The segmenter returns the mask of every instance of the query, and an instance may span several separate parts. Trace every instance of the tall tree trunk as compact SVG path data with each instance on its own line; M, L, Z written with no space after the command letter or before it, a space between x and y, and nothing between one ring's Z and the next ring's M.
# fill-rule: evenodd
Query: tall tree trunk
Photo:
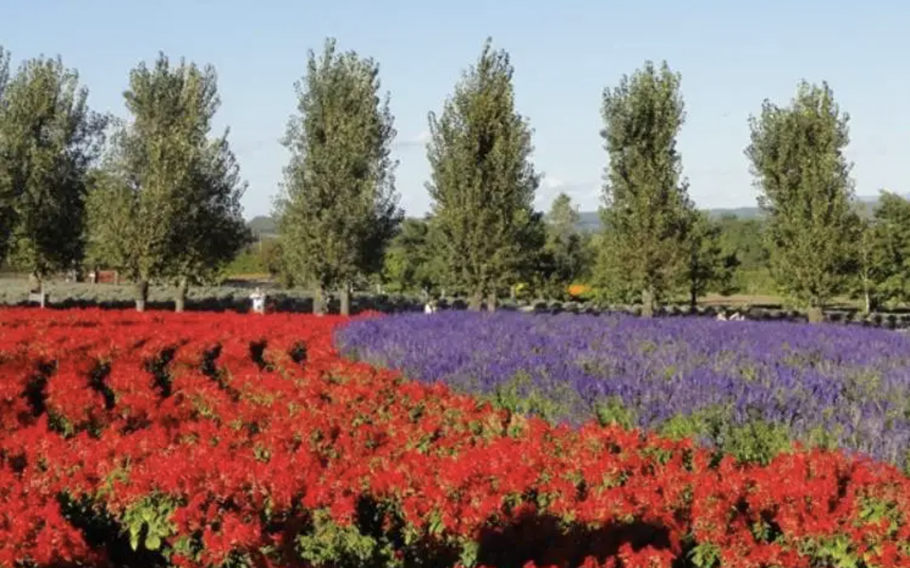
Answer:
M868 276L864 274L863 277L864 299L865 303L865 313L868 314L872 312L872 306L871 297L869 289L869 281Z
M177 287L175 301L175 312L180 313L185 311L187 293L189 287L189 283L187 277L181 277L178 282Z
M340 314L343 316L350 316L351 300L351 287L348 283L344 283L342 287L340 297Z
M317 289L313 299L313 313L316 315L321 316L325 314L325 309L326 291L324 287L320 285Z
M698 296L697 291L697 287L694 282L690 287L690 308L694 311L697 307Z
M477 288L471 295L469 300L468 309L471 311L480 311L482 307L483 299L483 295L481 290Z
M510 299L513 303L516 299L517 295L516 290L517 286L516 285L512 285L511 287L510 285Z
M823 310L821 306L810 306L807 312L808 318L809 323L820 323L824 321L824 315Z
M642 316L648 318L654 317L654 297L653 288L650 286L646 286L642 291Z
M149 284L147 280L139 280L135 285L135 296L136 312L145 312L148 295Z
M495 291L489 291L487 297L487 301L486 306L488 312L495 312L497 307L497 295Z

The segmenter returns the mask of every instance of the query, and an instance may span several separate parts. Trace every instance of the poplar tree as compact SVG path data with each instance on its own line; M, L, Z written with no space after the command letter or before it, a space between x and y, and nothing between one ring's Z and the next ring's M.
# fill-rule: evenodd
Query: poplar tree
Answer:
M759 115L750 117L751 141L745 152L750 161L756 187L760 191L759 204L767 219L766 235L772 274L781 290L809 308L810 321L821 321L823 307L837 294L845 290L851 256L851 242L855 217L852 207L854 184L850 174L852 166L843 154L849 142L848 115L839 108L828 84L814 85L801 81L795 96L788 106L782 107L766 100Z
M290 163L285 169L282 193L276 203L283 254L296 280L315 284L314 312L323 313L326 293L335 288L341 292L341 313L349 314L351 290L355 279L380 271L384 251L402 218L394 183L394 170L397 164L391 157L391 146L396 134L389 106L389 97L380 95L379 65L372 58L363 58L353 51L338 53L334 39L327 39L321 56L309 51L306 76L297 83L298 113L290 120L283 143L291 153Z
M442 256L448 269L448 282L468 292L470 309L479 310L486 293L488 310L495 309L498 292L516 281L529 264L529 256L538 252L526 246L540 220L533 210L533 200L540 180L530 160L533 149L528 121L515 110L513 78L514 69L505 50L493 51L492 41L488 39L477 62L466 71L438 117L433 112L429 116L431 139L428 145L428 156L432 172L427 187L432 200L432 211L442 238Z
M604 206L601 213L605 229L601 258L600 277L614 280L613 287L641 295L643 316L651 316L657 303L673 288L686 268L688 255L685 244L686 226L689 214L688 183L682 177L681 157L676 148L676 139L685 119L684 105L680 89L681 75L673 72L665 62L658 68L650 61L630 76L624 75L616 88L604 90L602 111L604 127L601 133L609 159L603 191Z
M11 178L8 173L8 152L1 128L0 131L0 267L5 263L9 241L12 230L13 216L14 190ZM5 93L9 78L9 68L10 58L9 53L0 45L0 113L5 112L6 104Z
M61 58L52 59L41 57L24 62L14 76L7 82L7 59L0 54L0 154L0 192L2 196L3 238L7 239L12 262L17 268L27 271L41 290L45 277L56 271L74 268L82 260L84 249L84 227L87 172L102 151L106 118L87 107L88 90L80 85L77 71L64 67Z
M124 272L136 285L136 308L143 312L147 300L149 283L154 280L178 280L177 308L182 309L187 285L204 277L238 252L245 242L246 228L242 224L239 201L245 185L239 180L236 162L228 147L226 136L210 140L211 123L220 103L217 91L217 77L213 66L201 67L182 61L174 67L163 53L151 68L142 62L130 75L130 85L124 96L132 121L117 128L113 146L102 169L96 172L90 202L90 234L94 256Z

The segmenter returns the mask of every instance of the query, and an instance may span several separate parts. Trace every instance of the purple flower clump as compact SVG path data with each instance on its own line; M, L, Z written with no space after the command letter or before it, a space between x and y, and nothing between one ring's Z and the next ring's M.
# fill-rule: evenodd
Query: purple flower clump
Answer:
M636 426L658 430L676 418L714 412L735 425L757 420L785 428L791 437L805 442L829 444L903 465L910 447L910 338L887 330L761 322L717 322L700 318L643 319L625 316L533 315L503 312L493 314L452 311L431 315L403 315L355 322L340 330L335 338L342 353L376 364L402 370L407 377L429 383L441 381L456 389L488 396L510 388L515 396L546 401L550 419L576 424L595 417L608 401L619 402Z

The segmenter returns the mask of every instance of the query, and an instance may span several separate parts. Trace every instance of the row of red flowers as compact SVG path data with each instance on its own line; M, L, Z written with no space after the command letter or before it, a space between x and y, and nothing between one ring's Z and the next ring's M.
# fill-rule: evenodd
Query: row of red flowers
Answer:
M230 314L131 314L95 311L45 312L13 310L0 312L0 566L126 565L131 566L611 566L615 567L910 566L910 481L892 467L830 453L793 450L764 467L738 464L690 444L594 424L575 431L510 414L445 390L404 381L398 375L344 360L332 350L331 333L341 318L281 315L259 317Z

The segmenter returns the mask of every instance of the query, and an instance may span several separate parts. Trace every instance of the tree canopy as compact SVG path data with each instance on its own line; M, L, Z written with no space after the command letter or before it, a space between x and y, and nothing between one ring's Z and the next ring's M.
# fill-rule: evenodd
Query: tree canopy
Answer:
M96 172L90 203L90 229L94 259L122 270L137 286L137 309L144 310L150 280L154 279L179 280L177 310L182 309L187 285L210 275L238 253L248 238L239 203L246 184L240 181L238 167L227 143L227 135L214 139L209 138L213 118L220 104L215 69L182 61L174 67L163 53L152 66L142 63L130 73L130 86L123 96L133 121L119 126L103 168Z
M604 187L602 216L605 228L600 274L601 280L611 281L623 296L634 292L641 295L644 315L651 315L655 306L675 285L686 266L687 256L684 242L690 206L687 181L682 178L681 156L676 148L676 138L685 120L684 104L680 90L681 76L664 63L659 68L650 61L630 76L625 74L616 87L604 90L602 111L604 127L601 133L609 159Z
M383 250L394 234L402 217L394 182L395 161L391 157L391 145L396 134L387 96L380 96L379 66L373 59L360 57L354 50L339 54L334 39L327 39L321 55L309 52L306 76L297 83L298 113L290 120L284 142L291 153L290 162L286 168L282 193L276 203L283 251L288 265L298 281L314 283L318 291L316 311L323 312L322 301L327 291L340 287L343 313L349 312L349 293L355 279L381 270Z
M796 95L787 107L782 107L766 100L759 115L750 118L751 142L746 150L760 195L759 204L767 218L766 236L772 274L782 290L810 309L812 320L821 319L821 308L846 287L850 250L851 228L855 222L853 183L850 173L852 167L843 153L849 141L848 115L840 110L828 84L812 85L804 81L798 85Z
M480 309L484 293L488 298L488 309L495 309L497 294L517 281L529 264L529 256L537 253L528 247L537 219L532 206L540 178L530 160L533 149L531 142L532 132L527 120L515 110L513 76L514 70L507 52L494 49L488 38L477 61L463 75L439 116L431 112L429 118L431 137L427 151L431 169L431 179L427 184L432 203L432 212L442 237L442 254L447 270L447 283L469 293L471 309Z
M52 271L75 268L82 259L84 250L84 220L87 172L101 153L107 119L88 107L88 90L80 85L78 73L65 67L61 59L39 58L25 61L10 79L8 69L8 56L0 49L0 227L0 261L7 251L16 267L31 274L40 282Z

